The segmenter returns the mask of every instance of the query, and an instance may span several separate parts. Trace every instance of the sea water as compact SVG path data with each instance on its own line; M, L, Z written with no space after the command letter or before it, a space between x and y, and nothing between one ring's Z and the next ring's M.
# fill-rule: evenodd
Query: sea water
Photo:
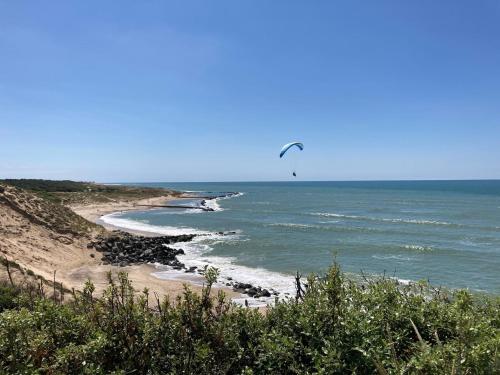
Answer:
M229 279L275 289L283 293L293 293L293 277L298 270L303 275L313 272L322 275L335 260L347 274L387 275L405 282L427 280L434 285L450 288L463 288L490 293L500 293L500 180L488 181L396 181L374 182L263 182L231 183L154 183L142 185L189 191L198 196L215 195L222 192L240 192L232 197L213 200L206 203L215 210L207 212L195 209L160 209L107 215L103 220L119 226L167 234L191 233L204 234L191 243L176 244L187 253L179 258L188 266L208 264L220 268L222 283ZM175 272L161 267L156 276L167 278L175 277ZM199 206L200 199L193 199L181 203ZM222 236L219 232L232 232Z

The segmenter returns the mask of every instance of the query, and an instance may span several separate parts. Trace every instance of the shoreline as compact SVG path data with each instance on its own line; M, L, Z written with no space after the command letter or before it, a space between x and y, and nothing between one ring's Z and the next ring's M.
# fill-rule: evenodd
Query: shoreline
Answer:
M162 264L132 264L124 267L100 264L84 266L74 270L71 275L85 281L83 277L100 280L102 275L109 270L126 271L136 287L161 288L164 293L172 297L183 291L186 283L196 291L200 290L205 281L204 277L196 273L187 273L180 271L172 272L172 277L166 278L155 275L166 271L161 267L168 267ZM159 232L145 231L111 224L102 220L102 216L117 214L129 211L146 211L159 209L158 205L164 205L174 199L191 199L195 197L186 197L175 195L167 195L159 197L150 198L127 202L112 202L100 204L80 205L74 205L69 207L77 214L86 219L102 226L108 231L120 231L143 237L160 237L165 235ZM213 287L213 291L223 290L229 299L242 299L250 297L234 291L231 287L219 284ZM95 256L99 256L98 251Z
M97 204L73 208L76 213L102 226L111 231L120 231L145 237L153 237L172 236L160 231L150 231L131 228L125 225L113 224L106 220L102 220L103 216L117 214L128 211L147 211L157 209L156 204L168 205L169 200L194 199L199 199L201 207L209 207L211 211L218 211L209 202L241 195L243 193L229 192L222 195L204 196L180 195L159 197L151 199L132 202L125 204L114 203L101 205ZM274 289L267 289L254 280L249 283L246 277L240 279L223 275L223 269L217 267L222 273L214 287L225 292L235 303L261 309L265 309L267 305L274 302L275 298L289 296L289 292L281 294ZM144 270L161 283L187 283L195 288L202 286L205 280L201 271L205 265L212 265L209 261L202 264L196 263L195 267L191 264L186 264L185 269L174 268L170 265L161 263L148 263L149 268ZM197 245L197 238L174 246L174 248L183 250L191 244ZM213 232L214 235L232 235L236 233ZM196 238L212 235L207 232L206 234L197 234ZM179 259L183 267L185 261L182 254ZM187 270L194 267L195 271ZM134 264L140 267L142 264Z

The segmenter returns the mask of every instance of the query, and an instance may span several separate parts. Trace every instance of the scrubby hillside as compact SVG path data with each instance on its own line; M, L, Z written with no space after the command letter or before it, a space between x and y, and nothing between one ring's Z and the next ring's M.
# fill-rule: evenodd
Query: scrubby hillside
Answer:
M82 204L101 203L121 201L130 201L142 199L158 197L168 195L175 195L177 192L160 188L140 187L135 186L113 185L105 185L88 182L81 182L66 180L56 181L52 180L30 179L7 179L5 180L0 180L0 184L13 186L28 191L53 202L68 205Z
M4 184L0 184L0 203L9 207L22 215L32 223L40 225L59 234L77 236L89 236L93 233L102 231L101 227L87 220L76 214L70 209L64 206L42 198L25 190L19 189L9 185Z

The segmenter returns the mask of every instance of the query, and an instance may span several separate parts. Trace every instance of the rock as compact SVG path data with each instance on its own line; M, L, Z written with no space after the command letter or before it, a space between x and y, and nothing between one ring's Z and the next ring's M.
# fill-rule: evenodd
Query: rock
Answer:
M138 236L118 231L114 231L112 235L100 237L93 241L88 243L88 248L93 248L102 253L102 260L115 265L151 262L156 262L176 267L176 269L184 269L186 266L177 260L176 256L185 253L182 249L169 248L167 244L189 241L193 239L195 235L164 236L158 237L150 237ZM195 273L195 268L187 271Z
M246 290L245 289L245 293L251 297L255 297L258 293L258 292L257 288L253 287L251 288L250 288Z

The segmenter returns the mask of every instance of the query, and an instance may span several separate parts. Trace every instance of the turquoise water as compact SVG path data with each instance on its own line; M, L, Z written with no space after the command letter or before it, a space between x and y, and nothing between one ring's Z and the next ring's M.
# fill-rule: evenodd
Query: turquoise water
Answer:
M144 185L165 187L179 190L205 192L242 192L240 196L210 202L217 210L213 212L201 212L197 210L162 209L114 215L105 219L118 225L150 230L162 229L166 233L182 232L209 233L221 231L236 231L230 236L209 235L184 248L187 254L183 260L188 264L200 265L211 263L221 268L223 276L258 283L263 286L286 289L289 276L298 270L302 273L323 272L335 258L346 272L357 274L386 274L402 280L415 280L428 279L433 285L500 293L500 181L408 181L404 182L294 182L216 183L161 183ZM197 205L198 200L191 200L190 204Z

